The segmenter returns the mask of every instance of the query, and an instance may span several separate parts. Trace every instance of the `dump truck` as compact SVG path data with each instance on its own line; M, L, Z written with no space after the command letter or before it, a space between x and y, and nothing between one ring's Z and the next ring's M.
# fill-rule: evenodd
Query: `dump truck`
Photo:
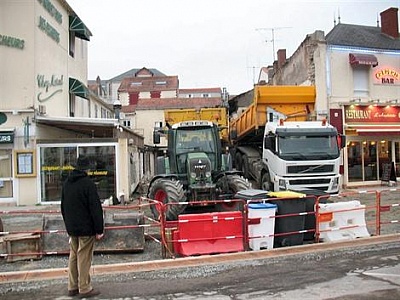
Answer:
M340 176L340 151L345 143L345 137L338 134L337 130L325 120L315 121L314 109L315 105L316 91L314 86L277 86L257 85L254 89L253 103L236 118L230 121L231 154L234 158L234 165L237 169L241 170L246 178L255 180L261 189L270 191L293 190L318 190L331 194L338 193Z
M218 201L232 199L238 191L250 188L249 182L242 176L240 171L233 169L229 151L225 151L222 145L228 141L226 108L203 108L199 110L192 109L172 110L165 110L164 115L166 123L163 128L155 127L153 133L153 144L159 144L161 135L165 135L167 139L167 153L163 156L157 157L156 164L156 174L150 181L147 197L167 204L165 215L167 220L176 220L180 214L194 207L203 207L205 211L210 209L219 211L240 210L240 203L233 201ZM156 206L151 207L155 219L159 218L160 214Z

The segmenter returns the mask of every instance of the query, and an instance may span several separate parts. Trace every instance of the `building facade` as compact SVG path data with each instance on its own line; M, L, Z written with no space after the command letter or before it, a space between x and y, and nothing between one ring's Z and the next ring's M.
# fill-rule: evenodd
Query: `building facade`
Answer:
M400 178L400 46L398 16L398 8L389 8L380 14L381 20L381 26L364 26L338 23L325 37L323 31L317 31L312 34L308 35L292 56L286 59L284 50L278 51L278 59L268 71L269 84L280 85L315 85L317 90L315 117L319 119L327 118L340 132L346 135L347 145L343 152L343 186L380 184L384 178L384 172L388 164L394 167L396 176Z
M127 197L140 179L140 150L143 146L143 138L127 128L123 127L115 116L113 106L108 103L87 88L88 43L92 33L65 0L23 0L19 1L3 0L0 4L0 67L1 71L0 86L0 205L29 205L58 203L60 199L62 182L72 169L79 155L88 155L92 164L91 176L97 184L101 198L117 197L123 194ZM122 173L129 176L118 176Z

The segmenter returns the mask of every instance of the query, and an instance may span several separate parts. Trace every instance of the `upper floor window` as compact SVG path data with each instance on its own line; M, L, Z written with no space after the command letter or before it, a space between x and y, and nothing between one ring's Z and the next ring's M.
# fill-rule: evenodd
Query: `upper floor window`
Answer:
M126 127L131 128L131 121L129 120L123 120L123 125Z
M92 34L90 31L78 16L69 16L69 52L70 56L74 57L75 55L75 39L78 38L88 41L90 41L90 36L92 36Z
M160 98L161 96L161 92L159 91L151 91L150 94L151 98Z
M129 95L129 105L136 105L138 102L139 97L139 93L137 92L130 92Z
M74 117L75 115L75 95L71 93L69 95L69 115L70 117Z
M368 97L369 95L369 77L370 67L368 66L361 65L359 66L355 66L352 68L353 72L353 96L362 97Z

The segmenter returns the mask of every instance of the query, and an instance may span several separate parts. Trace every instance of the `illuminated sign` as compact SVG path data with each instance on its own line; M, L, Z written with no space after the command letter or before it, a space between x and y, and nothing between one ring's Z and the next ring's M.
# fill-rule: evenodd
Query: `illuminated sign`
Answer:
M366 106L359 106L351 105L349 106L345 106L345 122L348 123L400 123L400 106L372 106L374 105Z
M384 68L377 69L374 73L374 83L376 84L395 85L399 85L400 83L400 76L399 71L394 68L390 67L382 67Z

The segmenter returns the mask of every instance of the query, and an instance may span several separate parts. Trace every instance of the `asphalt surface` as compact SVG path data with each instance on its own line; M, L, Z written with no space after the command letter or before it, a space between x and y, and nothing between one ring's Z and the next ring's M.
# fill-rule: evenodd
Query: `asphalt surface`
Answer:
M150 261L125 263L93 266L93 285L101 291L101 295L93 299L176 299L180 300L199 299L221 300L230 299L354 299L400 299L400 234L383 236L366 238L350 241L304 245L257 251ZM59 268L50 270L34 270L0 273L0 299L73 299L66 296L66 268Z

